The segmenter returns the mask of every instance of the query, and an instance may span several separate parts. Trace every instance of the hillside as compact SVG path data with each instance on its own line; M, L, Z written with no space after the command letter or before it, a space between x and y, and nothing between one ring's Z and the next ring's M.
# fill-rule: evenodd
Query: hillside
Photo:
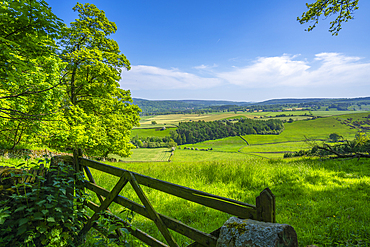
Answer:
M370 97L363 97L359 98L301 98L273 99L260 102L241 102L231 101L209 100L149 100L133 98L133 103L139 106L142 110L143 115L182 113L189 114L196 113L227 111L237 111L260 110L282 110L289 107L304 108L311 110L321 109L325 108L341 110L346 110L361 109L361 106L365 106L370 105Z

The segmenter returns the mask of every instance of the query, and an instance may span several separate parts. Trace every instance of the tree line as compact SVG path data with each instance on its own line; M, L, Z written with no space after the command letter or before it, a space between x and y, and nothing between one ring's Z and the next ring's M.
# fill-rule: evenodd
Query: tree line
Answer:
M207 122L203 121L185 122L181 122L176 130L170 132L170 136L178 145L185 144L191 144L204 141L211 140L219 139L231 136L235 136L253 134L280 134L284 130L284 126L282 121L278 119L260 120L244 119L240 119L235 122L226 121L228 122L217 121L213 121Z

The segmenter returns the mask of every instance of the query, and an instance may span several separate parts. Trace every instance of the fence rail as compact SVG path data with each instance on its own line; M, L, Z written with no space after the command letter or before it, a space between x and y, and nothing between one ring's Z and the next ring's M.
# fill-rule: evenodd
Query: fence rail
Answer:
M211 194L164 181L123 169L81 157L83 153L75 151L73 159L69 158L69 162L73 160L73 164L76 170L85 172L89 180L84 182L84 187L89 190L94 192L99 197L100 205L90 201L86 205L95 212L88 220L79 234L81 236L85 235L92 227L101 230L95 222L101 216L100 212L107 211L112 202L116 203L153 221L168 244L163 243L144 232L135 228L127 227L132 235L151 246L178 246L178 245L168 229L170 229L193 240L195 242L188 246L216 246L219 230L218 229L211 233L205 233L189 226L177 220L156 212L140 186L144 186L170 194L205 206L211 208L245 219L247 218L267 222L276 222L275 217L275 198L271 191L267 188L260 193L256 200L256 206L235 200ZM111 191L105 189L97 185L89 168L91 168L119 177L119 180ZM140 199L142 205L119 195L121 191L129 182ZM108 216L122 222L126 227L131 225L113 214L109 214ZM121 233L117 230L115 237L118 238Z

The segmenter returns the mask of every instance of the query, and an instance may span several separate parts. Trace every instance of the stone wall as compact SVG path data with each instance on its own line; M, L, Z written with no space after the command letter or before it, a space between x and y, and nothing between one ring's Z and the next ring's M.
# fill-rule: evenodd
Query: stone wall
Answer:
M0 156L4 157L5 159L12 158L16 158L23 159L27 157L29 157L32 159L37 159L46 157L51 158L52 156L61 155L73 155L69 153L57 152L52 152L47 149L39 150L20 149L14 150L4 149L0 149Z
M12 158L24 159L28 156L32 159L41 159L46 157L50 158L54 156L63 155L73 156L73 154L71 153L57 152L53 152L47 149L40 150L20 149L15 150L5 149L0 149L0 156L4 157L5 159ZM94 157L88 157L84 155L83 157L89 159L101 161L106 161L117 162L119 161L114 158L110 158Z

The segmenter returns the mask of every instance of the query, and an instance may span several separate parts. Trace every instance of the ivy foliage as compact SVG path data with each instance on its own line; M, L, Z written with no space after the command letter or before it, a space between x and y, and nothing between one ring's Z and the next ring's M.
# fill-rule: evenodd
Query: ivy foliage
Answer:
M21 172L11 172L9 176L3 179L13 181L12 190L15 192L6 198L1 198L0 205L0 246L75 246L75 240L79 231L82 227L85 220L85 211L83 208L83 204L86 197L83 192L82 188L76 183L74 177L79 181L83 181L83 177L82 173L74 173L71 166L62 163L58 164L58 169L51 169L48 171L53 173L53 179L49 184L45 177L29 173L26 169L28 164L21 163L22 168ZM35 183L31 183L23 180L28 176L35 177ZM40 163L31 163L30 166L34 169L38 169ZM50 161L46 160L43 161L45 166Z
M358 9L358 4L359 0L316 0L316 2L310 4L306 3L308 10L302 14L302 16L296 19L302 24L310 22L314 22L314 24L309 26L305 31L311 31L315 28L318 23L321 16L328 17L333 15L337 15L336 16L335 20L331 21L329 31L332 35L337 36L339 32L342 28L342 23L347 22L352 19L354 19L354 11Z

